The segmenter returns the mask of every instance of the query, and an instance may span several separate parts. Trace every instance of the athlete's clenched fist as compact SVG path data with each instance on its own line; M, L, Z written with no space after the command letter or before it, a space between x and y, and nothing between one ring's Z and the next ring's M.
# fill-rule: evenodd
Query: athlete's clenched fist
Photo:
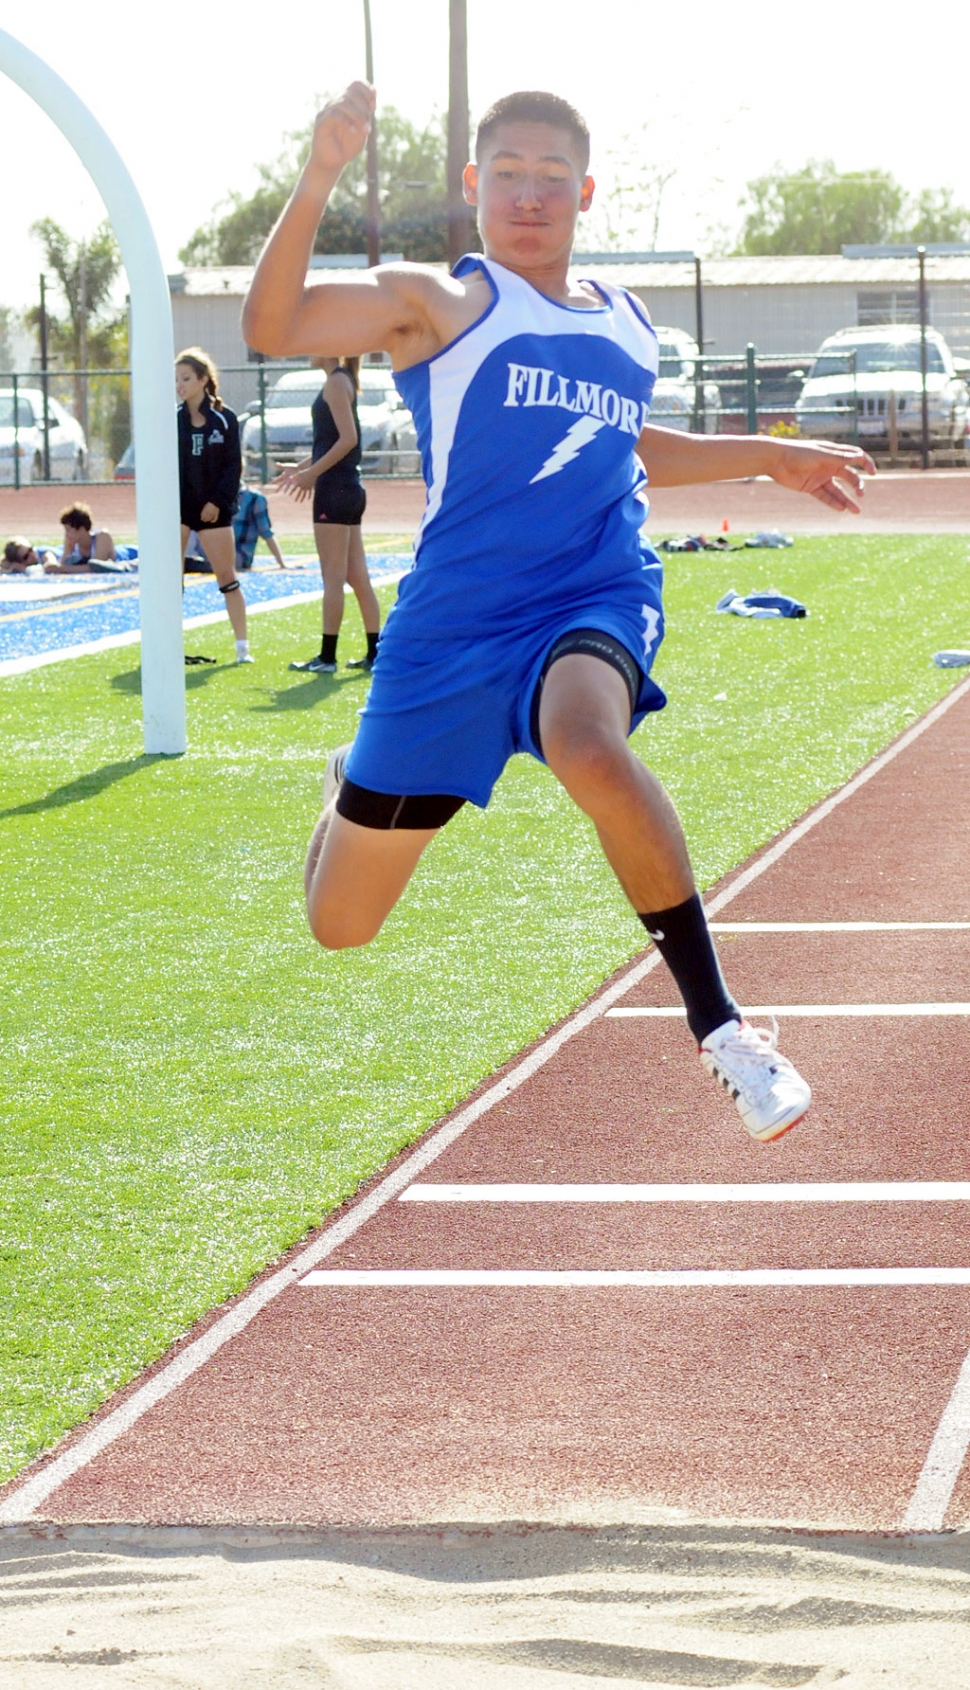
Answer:
M310 164L328 173L339 173L364 148L376 103L376 92L369 83L357 81L350 85L340 97L328 103L316 117L311 146Z

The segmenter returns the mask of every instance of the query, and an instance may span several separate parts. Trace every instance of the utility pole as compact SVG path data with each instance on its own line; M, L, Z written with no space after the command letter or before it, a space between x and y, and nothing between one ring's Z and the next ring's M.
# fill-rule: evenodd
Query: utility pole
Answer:
M463 171L469 157L469 121L467 23L467 0L449 0L449 94L447 150L448 248L449 264L454 265L471 244L472 230L471 212L463 197Z
M78 349L80 370L87 371L88 366L88 296L87 273L87 243L82 241L79 251L78 304ZM88 389L86 376L78 376L76 380L75 405L77 417L86 438L88 434Z
M48 324L46 302L46 279L43 271L40 275L40 303L39 332L43 413L42 427L43 439L43 476L46 481L50 481L50 453L49 384L48 375L49 361L48 338Z
M366 224L368 265L373 268L380 264L381 235L378 184L378 162L376 120L372 119L366 146L367 188L367 201ZM366 80L373 85L374 79L373 52L370 0L363 0L365 35Z

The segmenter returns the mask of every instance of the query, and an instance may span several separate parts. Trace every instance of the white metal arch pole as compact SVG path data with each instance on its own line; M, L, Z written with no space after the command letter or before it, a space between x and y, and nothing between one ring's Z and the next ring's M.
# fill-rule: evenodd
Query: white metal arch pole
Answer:
M133 435L136 444L143 730L146 753L181 754L186 748L181 568L179 553L179 492L174 400L174 348L170 294L153 229L129 171L111 140L74 90L41 59L0 28L0 69L42 108L70 142L102 196L122 254L131 294L132 338Z

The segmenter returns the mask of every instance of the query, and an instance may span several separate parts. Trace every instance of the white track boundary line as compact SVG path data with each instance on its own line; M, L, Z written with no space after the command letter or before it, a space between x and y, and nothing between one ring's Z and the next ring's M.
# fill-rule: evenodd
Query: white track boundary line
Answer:
M744 1007L745 1016L760 1016L773 1015L780 1018L954 1017L970 1017L970 1003L957 1002L943 1003L926 1002L920 1003L804 1004ZM683 1019L686 1013L683 1007L624 1006L611 1008L606 1013L609 1018Z
M43 1503L66 1480L90 1462L215 1355L228 1341L243 1331L261 1310L353 1235L482 1116L522 1086L566 1045L660 964L660 953L652 949L643 959L568 1018L503 1077L423 1140L392 1173L284 1268L272 1274L246 1294L121 1403L47 1461L0 1503L0 1523L21 1523L35 1516ZM849 782L783 835L706 906L709 915L715 914L782 857L810 831L918 739L970 691L969 678L960 683L923 718Z
M902 1268L647 1270L436 1270L314 1270L300 1280L300 1286L336 1288L426 1287L573 1288L641 1287L645 1288L738 1286L810 1288L901 1287L953 1285L970 1286L970 1267Z
M399 1202L445 1203L557 1203L603 1204L634 1203L655 1204L690 1203L790 1204L795 1203L929 1203L970 1201L970 1182L894 1182L731 1184L476 1184L416 1183L407 1187L398 1198Z
M137 644L141 638L140 628L79 644L41 653L0 661L0 678L23 673L58 662ZM246 604L247 616L319 601L322 595L322 587L314 590ZM188 630L225 621L225 612L221 609L213 612L201 614L184 619L183 628ZM399 581L407 571L399 571L378 577L374 584L381 586Z
M964 1361L937 1427L901 1526L903 1531L938 1532L943 1530L945 1518L970 1442L970 1353Z

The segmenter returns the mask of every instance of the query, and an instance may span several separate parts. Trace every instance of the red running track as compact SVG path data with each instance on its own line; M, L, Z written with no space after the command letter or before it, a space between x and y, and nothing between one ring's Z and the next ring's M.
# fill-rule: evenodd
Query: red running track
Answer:
M855 1529L937 1529L970 1523L970 1181L966 1062L970 1021L970 682L965 683L845 788L708 897L734 991L749 1005L786 1006L784 1048L813 1081L816 1102L806 1122L773 1147L754 1144L700 1067L675 1006L670 983L652 951L429 1135L339 1216L4 1493L0 1521L350 1525L473 1520L639 1521L688 1515Z

